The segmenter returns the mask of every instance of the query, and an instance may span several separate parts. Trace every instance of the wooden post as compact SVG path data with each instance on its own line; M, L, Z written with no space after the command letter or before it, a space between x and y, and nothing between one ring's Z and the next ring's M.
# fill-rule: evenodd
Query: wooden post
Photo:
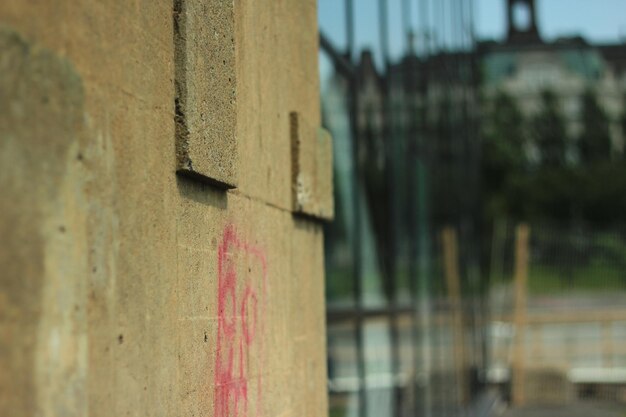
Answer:
M535 324L526 323L527 327L531 330L532 336L532 353L533 359L538 366L540 364L543 365L546 359L543 356L543 340L542 335L543 327L541 323Z
M520 224L516 230L515 262L514 281L515 300L514 301L514 317L515 333L512 368L513 373L512 378L512 401L515 406L522 406L525 402L525 334L527 318L527 288L529 256L529 242L530 230L527 224Z
M612 322L608 320L602 322L602 328L603 364L605 368L611 368L613 365L613 351L614 353L613 344L613 339Z
M463 317L458 256L458 247L456 231L451 227L445 227L442 232L442 238L444 269L448 300L452 311L454 342L454 350L456 374L459 385L459 399L461 404L465 404L469 399L469 389L465 348L465 334L463 322Z

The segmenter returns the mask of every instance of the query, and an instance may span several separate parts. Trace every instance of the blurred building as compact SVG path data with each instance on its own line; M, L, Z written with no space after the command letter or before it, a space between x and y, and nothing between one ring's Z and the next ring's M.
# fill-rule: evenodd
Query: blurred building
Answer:
M471 146L462 136L473 133L458 130L464 120L477 119L478 96L472 93L477 86L483 98L480 102L483 113L489 112L494 98L500 91L513 98L525 118L530 119L541 110L542 93L549 91L558 97L559 110L565 119L567 133L572 145L566 159L575 162L578 158L575 143L581 131L582 97L586 91L593 92L609 121L614 154L621 154L624 147L623 125L626 96L626 44L591 44L581 36L563 37L549 42L542 38L537 15L536 0L507 0L507 37L501 41L481 40L476 43L475 50L465 49L451 50L434 45L431 49L436 52L418 54L412 51L386 69L377 65L371 51L364 51L358 64L359 92L359 107L358 127L370 140L362 153L373 153L370 161L380 167L383 162L384 116L388 114L388 136L398 133L398 129L422 138L423 150L436 165L449 163L459 152L467 156ZM528 149L530 159L540 159L537 148L531 143ZM384 105L385 95L389 102L389 107L385 112ZM407 109L413 109L413 114L407 114Z
M546 41L541 36L535 0L508 0L508 35L502 42L485 41L478 43L478 52L482 65L481 82L487 110L491 100L500 90L514 98L524 116L530 118L541 109L541 94L548 90L557 96L560 104L559 109L566 122L567 133L573 146L581 131L582 95L588 90L593 92L609 120L614 153L622 153L624 138L620 122L624 111L624 94L626 90L626 44L602 45L591 44L582 37L578 36L559 38L553 41ZM536 148L531 146L529 150L535 158L539 158ZM567 159L575 161L577 156L574 150Z

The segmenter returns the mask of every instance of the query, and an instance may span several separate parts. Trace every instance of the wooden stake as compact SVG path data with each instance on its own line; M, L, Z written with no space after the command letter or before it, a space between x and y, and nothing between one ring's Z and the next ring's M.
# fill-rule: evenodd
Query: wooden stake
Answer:
M602 323L603 357L603 361L604 367L609 368L613 367L613 351L614 353L613 344L613 340L612 321L606 321Z
M527 288L529 256L529 242L530 230L528 224L520 224L516 230L515 264L514 281L515 298L514 305L514 317L515 333L512 368L513 372L512 379L512 398L514 406L520 406L525 404L525 334L527 319Z
M446 283L448 300L452 310L454 341L455 366L459 388L459 399L461 404L465 404L469 399L469 384L467 372L467 368L465 348L465 333L464 329L459 268L457 235L455 230L451 227L445 227L442 232L442 239L444 267L444 272Z

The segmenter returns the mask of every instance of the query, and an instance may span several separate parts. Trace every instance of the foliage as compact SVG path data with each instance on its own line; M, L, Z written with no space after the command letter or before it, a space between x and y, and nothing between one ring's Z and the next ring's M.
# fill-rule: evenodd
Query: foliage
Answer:
M583 94L581 113L582 133L580 137L582 161L579 165L565 164L568 142L564 119L560 112L557 98L551 91L542 92L542 108L529 123L529 137L533 139L541 152L541 164L532 168L525 156L524 147L526 136L525 122L514 100L504 93L498 93L493 102L493 108L486 118L483 131L482 160L483 190L485 203L484 214L487 223L498 217L505 217L527 221L547 221L564 224L580 222L593 226L601 226L626 223L626 167L623 163L611 160L611 141L608 118L590 89Z
M449 95L444 95L437 105L436 117L432 124L433 141L429 150L432 157L431 174L429 188L431 194L430 199L432 206L433 220L435 224L455 223L463 211L461 205L464 180L462 174L466 155L462 155L460 136L462 132L462 125L459 119L459 115L455 113Z
M626 137L626 94L624 94L623 99L622 107L623 109L620 120L621 128L623 137Z
M549 221L555 223L568 224L575 220L594 226L605 226L625 223L626 203L626 166L614 162L604 161L576 167L548 167L526 174L514 176L504 198L507 202L507 214L519 220L534 221Z
M583 128L579 139L580 147L581 159L584 164L600 161L605 161L610 159L612 145L609 124L609 120L605 112L600 105L593 91L588 88L582 96L582 103L581 120Z
M510 194L509 189L515 177L519 177L524 171L526 160L524 152L524 145L526 141L523 116L512 97L501 90L495 97L492 109L485 120L482 141L482 167L481 171L483 192L485 203L486 217L491 218L496 217L509 210L509 203L506 196Z
M625 288L623 277L623 270L619 269L612 265L600 265L592 263L583 267L573 269L570 273L570 277L563 269L552 267L531 267L528 278L529 290L531 294L562 294L565 289L570 293L582 292L580 293L615 291L623 291Z
M623 233L616 232L613 226L610 231L586 230L582 229L574 231L570 230L549 228L544 229L540 226L533 231L533 257L529 273L529 288L532 293L543 294L568 291L569 293L603 291L624 291L626 287L626 281L623 276L626 271L626 244Z
M569 220L572 202L577 191L575 186L577 174L575 170L562 167L546 167L539 170L527 173L522 173L513 177L505 197L508 203L507 214L515 219L528 221L533 220Z
M532 121L532 133L534 141L541 153L541 165L545 167L556 167L564 165L568 141L564 119L561 113L558 97L551 90L547 90L542 92L541 96L542 108Z

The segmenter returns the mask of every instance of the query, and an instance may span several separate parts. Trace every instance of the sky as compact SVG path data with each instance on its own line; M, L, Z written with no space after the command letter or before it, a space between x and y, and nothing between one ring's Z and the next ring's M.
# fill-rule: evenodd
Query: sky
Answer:
M538 0L538 24L542 35L547 39L553 39L560 36L578 34L594 42L615 42L626 39L626 0ZM505 4L504 0L477 0L477 31L481 38L499 38L503 36L506 29L504 20ZM329 0L319 0L320 2Z
M578 34L595 43L613 43L626 40L626 0L538 0L538 22L540 31L543 37L548 40L558 37ZM475 0L474 17L475 29L479 39L501 39L506 31L505 10L505 0ZM378 31L378 0L353 0L356 12L355 27L358 51L366 47L377 49L380 45ZM408 0L411 9L402 11L402 0L387 0L389 5L390 53L393 59L399 57L405 49L407 44L403 30L403 16L409 16L408 23L415 28L419 27L417 5L417 0ZM343 0L318 0L320 29L340 48L345 47L345 20ZM466 0L430 0L430 11L434 14L434 7L445 7L453 1L457 4ZM446 41L446 34L439 34L441 41ZM470 28L461 28L469 32Z

